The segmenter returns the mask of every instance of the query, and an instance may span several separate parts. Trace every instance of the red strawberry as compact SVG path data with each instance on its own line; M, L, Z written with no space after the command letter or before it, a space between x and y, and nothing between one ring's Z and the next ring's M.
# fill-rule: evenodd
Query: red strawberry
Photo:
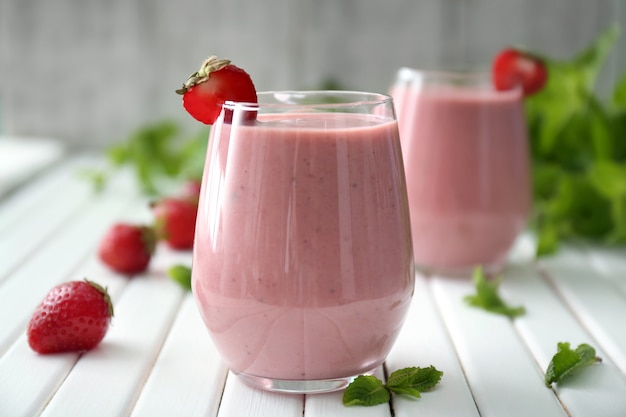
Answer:
M507 90L521 85L525 96L534 94L543 88L547 80L548 73L544 62L538 57L529 53L512 48L508 48L500 52L494 60L492 68L493 81L497 90Z
M191 249L193 245L196 219L198 206L197 202L197 198L183 198L169 197L160 200L152 205L153 210L155 217L155 228L158 238L166 241L169 246L175 249Z
M212 56L204 61L199 71L192 74L177 93L183 95L183 105L190 115L200 122L210 125L214 123L221 111L223 102L229 101L253 103L257 102L256 90L250 77L244 70L231 64L229 60L222 60ZM252 118L257 117L251 112L245 112Z
M107 265L117 272L128 274L138 273L146 270L155 248L156 237L154 231L151 227L122 223L117 223L112 226L105 235L100 244L99 251L100 259Z
M28 343L33 350L41 354L72 351L84 351L92 349L99 344L107 332L113 313L113 307L106 289L90 280L67 282L54 287L35 310L29 322L27 330Z

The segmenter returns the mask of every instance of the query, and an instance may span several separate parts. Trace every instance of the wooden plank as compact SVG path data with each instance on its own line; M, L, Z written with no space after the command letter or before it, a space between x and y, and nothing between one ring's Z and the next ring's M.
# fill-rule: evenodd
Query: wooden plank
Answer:
M133 182L132 173L127 170L120 171L111 178L107 193L95 193L90 184L85 181L79 180L77 175L80 169L95 166L97 159L84 156L69 160L48 176L47 175L27 188L14 199L9 200L0 206L2 223L7 222L0 235L0 283L7 278L10 272L27 258L35 253L42 242L54 239L54 233L61 232L63 227L67 227L81 211L87 210L102 199L110 199L137 198L137 207L143 207L143 211L135 210L135 213L141 213L145 221L148 203L146 198L138 197Z
M226 382L218 415L220 417L237 417L244 416L267 417L298 417L303 416L304 396L300 395L273 393L270 393L253 388L245 384L233 374L229 372Z
M0 232L8 226L12 225L26 213L34 211L59 197L59 193L62 192L63 188L71 177L76 178L76 174L81 167L95 164L95 159L83 155L69 158L59 165L51 168L37 178L28 183L28 185L15 191L8 196L1 200L0 209Z
M0 327L0 354L2 354L24 328L33 309L53 286L61 282L76 278L72 270L94 251L103 234L113 221L121 216L123 211L130 212L137 210L143 213L144 209L140 199L133 199L123 194L102 195L92 200L91 204L73 218L63 230L59 230L22 265L5 279L0 286L0 317L12 318Z
M431 286L436 300L457 352L481 416L486 417L540 416L545 417L566 415L552 391L546 389L543 383L543 375L536 362L522 342L509 319L467 306L462 297L475 292L471 280L440 277L431 277Z
M25 333L13 345L0 359L0 415L15 417L30 417L38 415L52 394L71 370L79 355L78 353L71 353L59 355L38 355L29 348Z
M0 357L0 416L22 417L30 417L39 414L56 390L70 372L80 356L77 352L55 355L40 355L31 350L27 343L26 334L23 333L5 354ZM107 288L115 307L120 295L128 282L127 278L111 272L94 257L90 259L78 268L77 280L86 275Z
M110 185L107 192L89 200L88 204L84 205L85 210L67 222L69 227L60 231L53 237L54 241L35 254L2 288L1 298L5 296L12 301L8 294L17 292L26 287L31 291L40 287L43 295L53 285L64 280L88 277L108 287L117 310L117 295L128 281L128 277L113 273L97 259L95 249L103 231L118 219L140 222L150 221L151 217L145 199L137 198L130 176L126 173L118 176ZM0 388L3 406L12 410L8 415L35 415L46 404L77 361L78 354L66 354L63 361L48 361L29 350L23 334L8 352L0 358L0 375L11 375L0 382ZM174 252L160 244L145 277L157 277L163 281L168 267L175 263L190 263L190 252ZM79 183L72 173L55 182L55 187L67 191L69 186ZM25 325L34 305L29 309L25 307L24 296L14 300L19 303L23 310L17 312L18 316L26 314L22 321ZM17 333L21 326L10 326L16 323L7 323L0 332L13 329ZM88 260L75 268L71 261L79 262L85 254ZM68 211L73 210L67 200L56 198L68 207ZM15 233L22 233L25 226L21 225ZM33 369L33 372L23 373L20 369ZM20 391L15 393L15 387L26 387ZM26 276L37 276L34 281ZM11 306L2 305L8 310ZM33 298L35 304L40 300Z
M557 343L562 342L571 342L573 349L581 343L588 343L596 347L598 355L606 357L601 347L586 331L567 306L562 303L560 297L537 271L533 271L532 268L513 268L508 271L501 288L504 298L521 301L526 309L526 314L515 320L515 327L535 358L540 369L544 372L553 356L557 351ZM610 417L622 416L626 407L626 379L610 360L606 360L601 364L590 366L553 388L571 416L589 416L594 415Z
M464 373L434 300L425 278L418 274L416 278L416 284L412 305L402 331L395 345L386 362L389 374L398 369L412 366L427 367L431 365L444 373L440 384L433 390L423 394L421 398L417 400L401 397L393 397L393 406L396 417L425 416L436 416L441 417L462 415L467 417L479 415L470 390L467 384Z
M15 267L23 263L27 257L32 256L40 245L51 238L58 229L68 226L79 212L90 205L89 199L93 197L93 192L87 185L76 180L67 180L60 184L54 194L44 195L36 206L31 207L27 210L19 211L20 216L13 221L11 225L6 227L0 235L0 252L2 259L0 266L0 284Z
M44 409L42 416L118 416L127 415L134 403L148 374L181 303L183 292L178 285L164 277L146 276L136 276L128 284L116 306L116 318L105 339L99 347L82 355L54 396Z
M624 317L626 317L626 294L612 282L603 278L600 273L596 271L585 253L571 248L562 248L558 256L542 260L542 264L551 283L588 331L598 342L622 372L626 374L626 333L624 329Z
M60 159L64 153L64 148L61 141L41 138L33 138L0 136L0 197L44 169Z
M602 248L595 247L591 248L587 248L586 253L590 262L594 269L600 273L602 277L608 279L622 291L622 293L626 294L626 249L620 248Z
M227 373L227 369L212 342L199 314L192 295L187 293L180 311L165 342L162 350L143 389L131 416L135 417L206 416L217 416L220 401Z
M75 220L63 234L47 243L30 259L2 283L0 294L0 317L12 318L0 327L0 353L3 353L19 332L24 328L31 313L39 302L52 287L61 282L76 278L72 271L93 249L94 241L98 239L104 231L107 220L106 214L113 216L127 206L124 202L107 202L96 207ZM93 226L94 222L102 223L101 227Z
M11 293L41 290L41 297L54 285L66 280L89 278L107 287L115 307L119 296L128 282L128 277L114 273L99 261L94 249L103 229L110 225L117 215L136 220L148 218L143 199L127 200L128 192L111 195L104 195L92 200L92 207L87 207L87 212L73 219L71 227L59 233L57 240L46 246L42 254L38 252L16 273L15 280L11 280L1 287L0 298L5 300L2 307L11 308L12 304L4 305L8 302L15 304L12 316L14 322L4 324L0 332L12 329L16 332L23 331L34 306L40 300L32 297L33 304L28 307L23 294L18 299L6 295ZM79 354L71 353L60 355L38 355L31 351L26 342L25 334L23 333L0 360L0 410L7 408L11 413L0 412L0 415L23 416L38 415L79 358ZM155 271L163 276L165 267L156 260L150 265L150 272ZM71 175L54 186L61 187L77 180ZM67 247L76 248L69 251L69 256L58 257L58 250L67 251ZM79 261L86 254L86 260L75 267L70 260ZM123 187L118 179L112 184L120 191ZM158 248L155 258L162 259L158 252L163 252L163 248ZM19 325L12 327L17 322L23 323L23 327ZM24 273L25 269L33 274ZM10 337L4 342L10 343ZM190 257L186 253L185 260Z

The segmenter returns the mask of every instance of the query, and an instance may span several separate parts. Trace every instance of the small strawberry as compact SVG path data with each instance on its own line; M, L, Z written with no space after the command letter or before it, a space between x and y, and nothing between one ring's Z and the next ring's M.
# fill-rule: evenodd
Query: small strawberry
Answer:
M193 118L205 124L212 125L218 117L222 108L222 104L228 101L253 103L257 102L256 90L250 77L245 71L226 60L218 59L214 55L204 61L199 71L192 74L179 90L175 90L178 94L183 95L183 106ZM245 112L248 117L257 117L251 112Z
M529 53L512 48L508 48L500 52L495 58L493 62L492 71L493 81L497 90L507 90L521 85L525 96L529 96L536 93L542 89L547 80L548 74L545 63L538 57Z
M90 280L67 282L54 287L35 310L28 324L27 331L28 343L33 350L41 354L74 351L84 351L92 349L99 344L107 332L113 313L113 306L106 289Z
M158 239L163 240L172 248L180 250L191 249L193 245L198 203L198 198L189 198L167 197L153 203L152 207L155 218L155 229Z
M124 223L117 223L112 226L105 235L102 240L99 247L99 255L101 260L112 269L120 273L131 274L143 272L147 267L150 261L155 248L156 239L155 232L151 227Z

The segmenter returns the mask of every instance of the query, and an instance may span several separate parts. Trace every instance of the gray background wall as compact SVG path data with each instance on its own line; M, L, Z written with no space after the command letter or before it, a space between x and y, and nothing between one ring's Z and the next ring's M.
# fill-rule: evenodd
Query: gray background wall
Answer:
M386 92L398 68L404 66L447 69L484 67L499 49L510 44L518 44L558 57L570 57L586 45L611 22L622 22L626 28L626 0L180 0L0 0L0 128L5 134L59 138L71 146L102 146L122 139L135 127L164 118L173 118L192 129L199 126L184 112L174 91L207 55L214 54L231 59L251 74L259 90L309 88L319 87L324 80L333 79L346 88ZM620 48L614 51L604 82L610 84L618 71L626 67L626 36L624 32Z

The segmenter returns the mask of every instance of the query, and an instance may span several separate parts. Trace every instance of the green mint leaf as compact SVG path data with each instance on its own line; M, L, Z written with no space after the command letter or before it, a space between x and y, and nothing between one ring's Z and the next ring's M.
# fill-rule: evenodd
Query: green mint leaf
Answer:
M78 172L79 178L86 180L91 183L94 192L99 193L103 191L109 179L107 172L103 170L91 169L83 169Z
M492 313L504 315L513 318L523 315L525 311L524 307L510 307L503 301L498 292L501 278L494 279L490 281L485 276L481 267L475 267L473 274L473 280L476 290L476 294L464 296L464 300L471 306L481 308Z
M588 175L573 175L570 181L562 185L570 187L569 194L568 220L574 235L584 237L588 239L601 239L611 232L613 225L610 200L602 195L590 180Z
M619 26L616 24L610 26L601 33L592 44L575 57L571 65L579 70L585 80L589 92L594 89L596 80L601 70L619 35Z
M591 185L607 202L606 213L610 219L604 219L608 224L606 233L600 236L609 244L623 244L626 240L626 164L622 164L612 161L599 161L590 168L588 174L588 179Z
M605 197L611 199L626 196L626 165L622 165L614 162L604 160L606 161L598 161L589 171L589 179L598 192L599 192Z
M132 171L141 190L144 194L152 196L161 194L175 182L192 178L201 178L208 139L208 133L206 129L202 129L199 133L189 137L182 136L178 124L168 119L143 126L130 133L126 139L107 148L106 157L110 170L117 170L127 166ZM97 185L93 178L84 177ZM106 184L102 180L101 189Z
M440 382L443 372L438 371L435 367L431 366L427 368L411 367L405 368L395 371L390 375L385 386L391 391L396 394L402 394L412 396L417 398L421 397L421 392L431 389Z
M559 235L554 221L544 220L537 228L537 243L535 255L538 258L554 254L559 250Z
M621 78L617 83L614 89L612 98L613 102L613 106L619 110L626 111L626 73L624 73Z
M612 244L617 244L622 245L626 243L626 195L622 195L622 196L612 199L612 210L614 221L614 228L611 233L607 238L607 243Z
M110 163L114 166L119 167L129 162L130 158L130 148L126 142L112 145L106 150L106 156Z
M575 370L602 360L596 356L595 348L587 344L581 344L574 350L570 349L570 343L564 342L557 345L557 352L551 360L545 373L545 383L547 387L551 387L552 383L557 383L561 382L563 378Z
M351 382L345 390L343 394L343 405L348 406L360 405L363 406L372 406L385 403L390 400L390 393L385 387L382 381L374 376L368 375L361 375Z
M182 287L187 290L191 290L191 269L184 265L177 264L169 268L167 272L171 279L178 283Z

